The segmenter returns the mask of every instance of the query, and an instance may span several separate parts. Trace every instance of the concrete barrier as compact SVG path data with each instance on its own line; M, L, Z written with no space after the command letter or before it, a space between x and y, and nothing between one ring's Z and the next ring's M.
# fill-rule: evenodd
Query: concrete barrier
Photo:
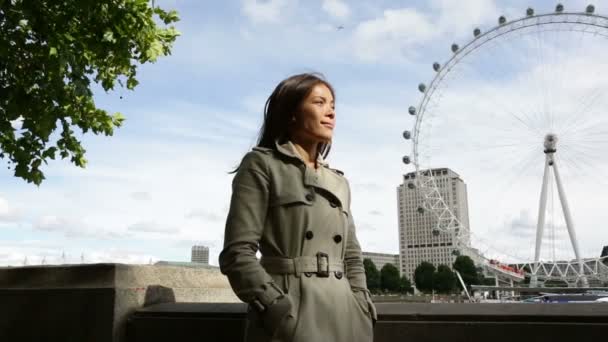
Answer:
M603 341L608 335L608 304L401 304L377 303L379 319L375 327L375 342L423 342L427 341L454 342L482 342L545 341L549 342L562 341ZM185 341L246 341L247 326L245 304L233 304L176 303L156 305L137 310L128 321L128 342Z
M85 264L81 265L37 266L10 268L0 268L0 341L83 341L124 342L126 319L137 309L149 305L180 302L239 302L230 287L226 277L221 274L217 268L198 268L165 266L110 264Z

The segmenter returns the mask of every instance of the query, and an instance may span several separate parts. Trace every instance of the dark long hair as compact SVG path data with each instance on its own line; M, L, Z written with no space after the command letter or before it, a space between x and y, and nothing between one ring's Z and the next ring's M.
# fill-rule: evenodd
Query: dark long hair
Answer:
M266 101L264 109L264 120L259 133L256 146L275 149L275 141L284 142L290 138L290 125L292 121L292 117L296 114L305 98L309 95L314 87L319 84L325 85L330 91L335 100L335 93L333 87L327 82L322 74L318 73L304 73L291 76L280 82ZM317 150L317 156L327 157L331 148L331 143L319 143ZM232 172L237 172L238 168Z

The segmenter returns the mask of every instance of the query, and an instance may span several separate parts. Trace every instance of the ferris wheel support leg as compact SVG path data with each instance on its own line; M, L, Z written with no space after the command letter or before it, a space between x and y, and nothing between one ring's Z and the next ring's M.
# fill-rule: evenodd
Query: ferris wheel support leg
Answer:
M578 242L574 228L574 226L566 196L564 191L559 172L557 166L555 159L553 162L553 168L557 185L558 192L564 215L565 220L571 242L578 262L579 268L580 277L583 287L587 287L589 286L587 278L584 273L584 265L580 253Z
M540 266L539 262L545 221L545 216L547 200L547 188L550 169L549 170L549 165L552 159L548 153L545 159L545 165L542 185L539 206L539 212L537 226L536 240L535 253L534 266L532 270L532 276L530 280L530 287L536 287L538 284L538 278L537 274Z

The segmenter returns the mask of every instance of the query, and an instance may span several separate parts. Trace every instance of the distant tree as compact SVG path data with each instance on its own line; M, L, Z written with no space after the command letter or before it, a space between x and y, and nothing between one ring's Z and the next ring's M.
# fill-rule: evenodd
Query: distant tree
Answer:
M414 289L410 280L409 280L405 275L400 278L399 283L399 292L403 294L412 294L414 293Z
M496 284L496 278L487 278L482 276L481 278L480 276L480 285L489 286L495 286Z
M446 265L438 265L437 271L433 275L433 289L438 293L450 293L455 290L456 286L456 276L454 272Z
M86 167L85 150L78 138L89 132L108 136L123 123L124 117L119 113L111 114L97 107L93 99L92 81L105 91L113 90L116 84L131 90L138 84L136 77L137 65L156 61L158 57L170 54L172 45L179 33L171 24L179 20L177 12L154 7L148 0L89 0L67 1L40 0L36 1L13 0L0 2L0 159L6 159L15 176L39 185L45 178L40 166L57 157L68 158L75 166Z
M428 262L424 261L417 266L414 272L414 282L417 289L425 293L430 293L433 289L433 275L435 272L435 266Z
M393 264L387 263L382 268L380 272L380 276L381 280L380 283L383 290L394 293L399 291L400 285L400 280L399 271Z
M470 289L470 285L480 284L479 274L472 259L469 256L463 255L458 256L453 264L453 269L459 272L464 282L468 289Z
M545 281L544 286L547 287L568 287L568 283L565 281L557 279L553 279Z
M366 276L367 286L370 291L374 293L378 292L380 289L380 273L375 265L371 259L365 258L363 261L364 268Z

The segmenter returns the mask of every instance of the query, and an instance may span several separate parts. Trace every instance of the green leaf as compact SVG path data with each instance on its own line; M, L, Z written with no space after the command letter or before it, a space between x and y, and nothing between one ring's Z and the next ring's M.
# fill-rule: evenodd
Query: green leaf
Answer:
M159 15L165 24L169 24L175 22L179 20L178 12L174 10L172 10L168 12L161 16Z
M155 61L163 52L163 47L161 43L157 40L154 40L146 52L146 56L148 60Z
M112 118L112 122L114 126L119 127L121 126L126 119L121 113L115 113Z
M136 79L131 77L127 81L127 89L133 90L139 83Z
M51 47L49 51L49 56L56 56L57 54L57 49L55 47Z
M108 42L112 42L112 43L116 42L116 40L112 31L110 30L108 30L104 33L102 41Z

